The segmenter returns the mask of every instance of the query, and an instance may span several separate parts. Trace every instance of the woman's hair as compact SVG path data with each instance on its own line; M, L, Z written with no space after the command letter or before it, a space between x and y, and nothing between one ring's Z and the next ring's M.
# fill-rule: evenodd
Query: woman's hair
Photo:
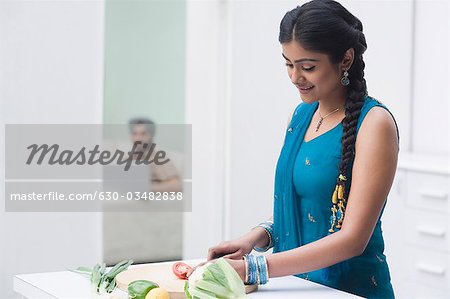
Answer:
M336 66L343 60L345 52L350 48L354 48L354 60L348 72L349 84L347 88L347 96L345 106L345 117L342 122L343 126L342 145L342 155L339 167L339 173L345 176L349 165L354 155L356 128L361 109L368 94L364 73L365 64L362 56L367 48L366 42L361 21L335 0L313 0L295 8L285 14L280 25L279 43L285 43L293 40L309 51L327 54L332 64Z

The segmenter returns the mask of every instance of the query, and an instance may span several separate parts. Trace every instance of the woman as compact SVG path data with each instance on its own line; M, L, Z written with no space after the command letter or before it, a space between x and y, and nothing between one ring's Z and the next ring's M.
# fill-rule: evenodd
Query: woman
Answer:
M246 283L265 283L271 277L293 275L364 297L375 298L393 298L394 294L390 281L389 269L386 260L380 220L396 170L399 145L397 124L386 106L368 95L364 73L365 64L362 55L367 47L362 22L337 2L329 0L314 0L287 12L281 22L279 38L290 79L298 89L303 103L299 104L291 116L276 170L273 219L262 223L240 238L225 242L209 249L207 261L224 256ZM265 251L273 246L273 253L264 255L264 260L248 254L253 250Z

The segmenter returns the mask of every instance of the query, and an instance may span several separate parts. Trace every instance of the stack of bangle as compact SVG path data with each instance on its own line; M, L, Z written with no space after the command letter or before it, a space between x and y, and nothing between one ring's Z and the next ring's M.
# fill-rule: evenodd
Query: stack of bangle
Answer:
M263 255L256 256L249 254L243 256L245 263L246 274L244 283L248 285L259 284L265 284L268 282L269 276L266 257Z
M268 245L264 247L256 247L256 245L253 249L258 252L264 252L273 247L273 221L268 220L259 224L259 225L254 228L259 227L260 227L264 229L268 237L269 241Z

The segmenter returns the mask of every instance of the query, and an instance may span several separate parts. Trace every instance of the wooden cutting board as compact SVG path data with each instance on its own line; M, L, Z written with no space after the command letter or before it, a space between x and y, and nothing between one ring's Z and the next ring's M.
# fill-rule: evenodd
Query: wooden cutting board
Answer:
M137 280L148 280L157 283L162 288L168 291L171 299L185 299L184 286L186 280L182 280L175 276L172 271L172 265L176 262L168 262L166 263L158 263L143 265L138 265L118 274L116 277L117 286L123 291L127 292L128 284ZM250 293L257 290L257 285L245 285L246 293ZM194 264L189 266L195 266Z

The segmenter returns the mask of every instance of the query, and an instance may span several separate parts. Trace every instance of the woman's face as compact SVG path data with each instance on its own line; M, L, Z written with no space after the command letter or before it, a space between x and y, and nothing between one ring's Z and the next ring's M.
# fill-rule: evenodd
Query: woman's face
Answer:
M302 101L308 103L314 102L323 99L332 98L341 95L344 90L340 82L342 74L338 68L330 62L328 55L309 51L305 49L296 41L282 44L283 57L286 59L287 70L292 83L296 86L299 91ZM311 87L311 89L305 89Z

